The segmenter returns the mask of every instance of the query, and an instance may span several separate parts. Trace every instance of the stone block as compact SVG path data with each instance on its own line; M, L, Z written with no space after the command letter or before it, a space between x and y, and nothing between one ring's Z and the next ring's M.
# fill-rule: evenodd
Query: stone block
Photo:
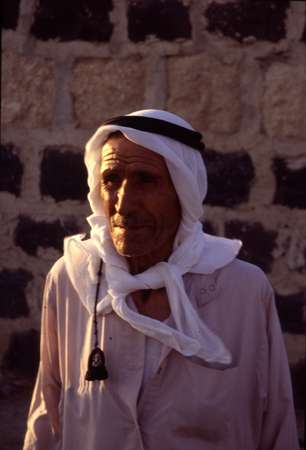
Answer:
M81 0L65 0L65 2L58 0L38 0L34 16L34 21L31 30L32 35L41 40L56 39L60 41L68 41L79 40L97 42L107 42L111 37L113 26L110 20L109 14L113 7L112 0L105 0L101 1L95 0L87 0L86 2Z
M16 196L20 196L21 186L23 171L23 166L17 154L18 150L11 142L6 144L0 145L0 191L7 191L16 195Z
M290 66L283 63L274 63L268 70L265 76L264 85L263 104L263 113L264 127L268 136L277 138L277 139L294 137L304 139L306 138L306 88L305 65Z
M182 116L191 122L194 127L203 131L207 130L212 132L229 133L234 133L239 129L240 123L241 106L240 101L240 77L238 64L223 64L213 57L207 54L198 54L191 56L179 57L175 56L168 59L168 78L169 94L167 102L167 109Z
M298 292L290 295L281 295L276 293L275 297L276 305L281 323L282 329L285 332L297 334L305 334L306 324L304 318L304 309L306 306L306 300L304 292Z
M305 360L301 360L296 364L290 366L291 375L294 399L294 404L296 409L304 411L305 407L305 396L306 392L305 385L306 371Z
M283 333L283 337L285 345L285 346L288 356L289 365L292 366L296 365L301 359L305 357L306 345L305 339L304 335L300 334L296 335L291 333Z
M189 8L184 5L182 1L174 0L128 0L128 35L130 40L134 42L144 41L148 36L153 35L162 40L172 41L178 38L191 38L191 25L189 17Z
M305 42L306 44L306 13L305 15L305 24L303 33L301 38L302 42Z
M285 25L287 9L290 3L289 1L271 1L253 0L251 1L234 1L223 4L215 2L210 3L205 13L208 22L207 29L210 32L218 32L224 35L241 42L246 38L250 37L254 37L258 40L276 42L286 37L286 30Z
M42 221L35 221L26 216L20 216L15 232L15 244L23 249L27 253L30 255L36 255L38 247L48 248L52 247L61 252L63 251L63 241L64 237L77 233L79 231L77 226L74 222L66 220L61 221L57 220L49 223Z
M291 159L275 158L273 162L273 169L276 179L276 188L273 203L279 204L294 208L306 209L306 157L298 159Z
M33 278L31 274L27 271L22 269L12 270L7 270L5 269L0 272L0 317L5 318L14 319L23 316L28 316L29 312L28 304L27 304L25 291L28 284Z
M27 128L45 127L51 124L54 103L55 91L55 84L54 67L53 63L42 58L34 57L26 57L10 52L4 52L3 56L2 93L2 112L1 116L2 122L6 125L12 125L23 126Z
M242 248L239 254L239 258L259 266L264 272L270 272L273 261L273 251L276 244L277 232L265 229L261 223L256 222L250 223L237 220L233 220L225 223L225 236L231 238L237 238L242 240L243 244Z
M5 369L21 377L33 378L37 374L39 359L39 334L37 330L32 329L30 330L13 334L10 341L9 347L3 359L3 364Z
M74 110L79 126L87 128L91 128L100 125L103 120L115 116L131 112L143 108L145 81L145 69L142 59L135 57L136 58L124 59L105 60L99 59L87 59L79 60L74 67L71 88L74 101Z
M216 235L218 234L215 225L210 221L206 220L202 223L203 227L203 230L204 232L209 234Z
M43 196L52 196L57 202L69 199L76 200L85 201L88 193L87 178L87 172L85 167L82 153L77 153L67 146L58 146L53 147L45 147L41 164L40 179L40 191Z
M287 224L283 229L281 235L282 235L281 239L279 243L279 255L285 256L288 269L291 272L306 274L306 230L304 225L305 221L304 219L304 224L302 221L302 227Z
M204 153L204 158L207 169L208 179L208 193L204 203L216 206L234 207L243 202L247 202L254 178L255 173L252 161L249 155L243 151L223 154L212 150L207 149Z
M1 28L4 29L11 29L15 30L17 26L18 22L19 10L20 4L20 0L4 0L2 1L1 16Z

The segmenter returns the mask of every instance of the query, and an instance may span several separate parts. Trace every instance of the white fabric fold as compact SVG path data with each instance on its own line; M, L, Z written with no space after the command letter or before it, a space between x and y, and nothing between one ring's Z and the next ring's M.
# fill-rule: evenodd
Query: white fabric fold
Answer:
M93 314L96 281L94 270L98 265L99 257L104 261L103 271L105 284L100 291L97 312L101 314L107 314L112 310L120 317L140 332L157 340L186 356L196 356L210 363L230 364L231 356L219 337L214 334L198 316L185 291L182 276L188 272L202 274L211 273L232 261L236 256L241 246L241 241L215 237L202 232L202 225L199 220L202 215L202 203L207 191L207 183L206 170L200 153L192 148L166 137L125 127L113 125L107 125L99 128L86 146L85 162L88 170L88 182L90 190L88 197L93 213L88 219L91 229L91 239L83 242L80 236L68 238L65 242L65 259L68 274L84 305ZM172 253L167 262L161 262L142 273L135 275L130 275L126 259L117 253L111 239L107 221L103 213L99 196L100 182L101 149L110 133L120 130L126 138L164 157L181 204L182 218L175 240ZM162 287L166 288L171 311L176 329L164 323L133 311L127 304L126 299L131 292L144 289L158 289ZM157 110L143 110L131 114L159 118L192 129L190 125L182 119L168 112Z

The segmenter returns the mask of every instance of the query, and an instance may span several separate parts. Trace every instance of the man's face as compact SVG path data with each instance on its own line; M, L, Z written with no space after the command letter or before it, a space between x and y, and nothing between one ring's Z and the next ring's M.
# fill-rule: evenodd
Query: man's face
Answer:
M118 253L126 257L135 257L158 253L162 254L166 246L172 249L173 241L181 219L181 210L179 201L163 157L128 140L122 135L118 135L109 138L102 148L101 181L101 197L104 212L109 221L110 231L113 242Z

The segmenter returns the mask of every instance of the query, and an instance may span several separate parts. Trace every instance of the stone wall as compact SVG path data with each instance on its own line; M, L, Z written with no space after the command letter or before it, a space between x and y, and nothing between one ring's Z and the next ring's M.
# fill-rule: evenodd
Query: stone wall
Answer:
M0 289L0 353L2 374L14 373L20 377L33 377L37 366L41 297L43 280L52 263L61 255L63 236L87 229L85 218L88 214L86 176L82 161L84 144L97 126L108 117L148 107L164 108L182 115L203 133L207 148L205 157L209 176L209 191L204 212L204 227L208 232L240 238L245 242L240 257L259 265L267 273L273 285L292 372L295 399L298 416L302 415L305 374L306 219L306 3L297 1L149 0L62 1L58 0L5 0L2 21L2 141L0 153L1 248Z

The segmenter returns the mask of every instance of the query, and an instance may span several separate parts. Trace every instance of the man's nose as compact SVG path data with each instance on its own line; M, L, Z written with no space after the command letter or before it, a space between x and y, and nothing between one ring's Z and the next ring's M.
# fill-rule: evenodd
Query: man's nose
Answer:
M117 192L116 207L117 214L118 213L122 215L126 215L134 210L135 206L137 202L137 194L133 188L132 187L131 183L128 182L128 180L124 180L121 184L121 185Z

